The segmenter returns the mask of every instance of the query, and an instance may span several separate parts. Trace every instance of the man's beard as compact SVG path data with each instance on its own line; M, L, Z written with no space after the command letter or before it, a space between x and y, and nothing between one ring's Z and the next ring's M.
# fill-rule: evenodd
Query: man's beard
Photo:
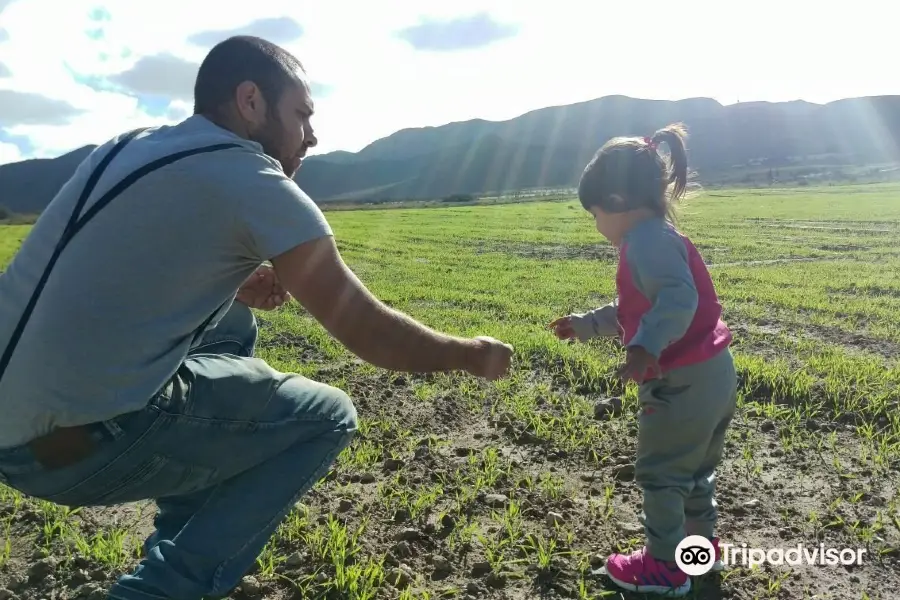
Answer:
M280 156L280 149L282 146L282 138L280 125L277 119L274 115L269 115L265 125L259 130L249 136L251 140L260 144L267 155L278 161L287 177L293 178L300 165L300 161L296 156L286 157Z

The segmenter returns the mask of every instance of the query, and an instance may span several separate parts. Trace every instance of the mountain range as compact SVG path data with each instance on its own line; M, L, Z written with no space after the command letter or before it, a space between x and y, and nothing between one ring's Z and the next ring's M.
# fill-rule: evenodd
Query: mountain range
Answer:
M650 135L657 129L672 122L684 122L689 132L689 159L701 182L710 175L752 165L783 166L817 157L839 164L893 163L900 160L900 96L881 96L845 99L822 105L801 101L775 103L753 102L723 105L712 99L696 98L674 101L637 99L623 96L610 96L574 104L542 108L505 121L470 120L433 127L403 129L378 140L355 153L340 151L308 157L295 180L317 202L337 201L434 199L456 194L487 194L537 188L574 187L588 160L604 142L617 135ZM41 212L94 146L86 146L56 158L30 160L0 166L0 204L14 212L32 214Z

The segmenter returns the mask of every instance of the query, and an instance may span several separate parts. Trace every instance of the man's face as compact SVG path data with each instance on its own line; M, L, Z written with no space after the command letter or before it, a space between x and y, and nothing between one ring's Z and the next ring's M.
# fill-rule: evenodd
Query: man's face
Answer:
M310 122L314 111L310 91L304 78L299 78L286 87L275 105L266 107L266 114L261 123L250 132L250 139L261 144L265 153L279 161L286 175L292 178L299 168L308 149L318 144Z

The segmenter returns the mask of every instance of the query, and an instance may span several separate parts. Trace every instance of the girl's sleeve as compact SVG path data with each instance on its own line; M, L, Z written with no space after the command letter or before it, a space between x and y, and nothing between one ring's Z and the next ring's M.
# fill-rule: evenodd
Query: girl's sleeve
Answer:
M698 304L698 295L690 268L687 249L682 238L676 232L667 232L660 236L658 231L649 231L647 235L629 242L626 254L627 263L635 286L653 304L641 320L638 330L628 346L641 347L657 358L671 344L684 336L693 320Z
M617 316L618 298L611 303L588 312L570 315L570 321L572 328L579 340L583 342L595 337L610 337L619 335L619 328Z

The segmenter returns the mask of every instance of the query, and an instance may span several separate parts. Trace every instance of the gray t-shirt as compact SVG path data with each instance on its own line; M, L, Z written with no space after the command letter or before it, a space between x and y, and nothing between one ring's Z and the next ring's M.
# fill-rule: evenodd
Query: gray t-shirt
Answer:
M237 290L261 263L304 242L333 234L320 210L259 144L241 138L198 115L179 124L153 129L136 137L111 161L81 213L109 189L142 165L172 153L219 143L239 143L240 147L187 157L142 178L104 208L77 233L61 255L39 299L0 384L0 448L16 446L57 427L96 422L142 408L182 364L197 329L213 312L222 307L208 327L214 327L233 301ZM57 243L90 173L120 138L115 138L92 152L43 213L0 280L0 355L5 347Z

